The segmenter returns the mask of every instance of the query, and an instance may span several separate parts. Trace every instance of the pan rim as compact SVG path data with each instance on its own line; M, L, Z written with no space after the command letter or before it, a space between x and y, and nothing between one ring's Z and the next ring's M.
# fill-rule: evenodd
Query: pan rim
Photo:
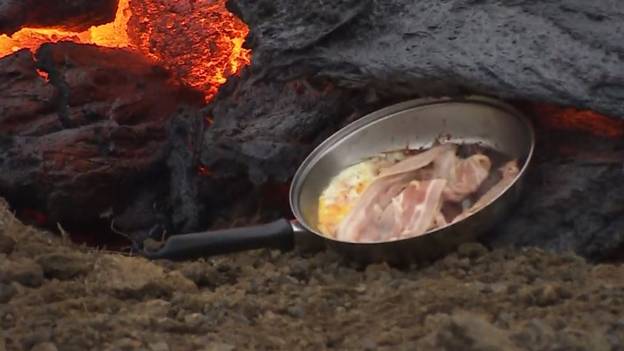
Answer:
M428 97L409 100L374 111L348 124L331 135L313 149L300 165L294 176L289 189L289 200L291 209L299 226L307 231L323 238L337 243L354 245L396 243L403 241L430 236L441 231L459 224L480 213L502 197L513 187L526 172L531 162L535 147L535 132L533 124L530 119L518 110L505 102L491 97L480 95L469 95L458 97L440 97L436 98ZM434 105L443 105L450 103L473 103L490 106L504 111L517 119L525 126L528 133L529 145L526 158L519 172L509 184L495 197L480 209L459 221L450 223L426 232L418 236L381 241L367 242L346 241L326 236L310 226L302 215L298 202L302 186L310 170L320 159L323 155L323 151L328 147L376 121L385 118L389 118L398 113L417 108Z

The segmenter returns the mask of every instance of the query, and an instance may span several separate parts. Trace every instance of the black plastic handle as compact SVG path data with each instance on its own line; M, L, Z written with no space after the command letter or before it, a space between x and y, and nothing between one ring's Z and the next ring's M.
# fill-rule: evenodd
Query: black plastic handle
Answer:
M267 224L231 229L176 235L169 237L163 247L154 252L143 251L142 253L145 257L153 259L164 259L179 260L223 254L262 248L273 248L287 250L292 249L294 245L294 234L292 226L288 220L281 219Z

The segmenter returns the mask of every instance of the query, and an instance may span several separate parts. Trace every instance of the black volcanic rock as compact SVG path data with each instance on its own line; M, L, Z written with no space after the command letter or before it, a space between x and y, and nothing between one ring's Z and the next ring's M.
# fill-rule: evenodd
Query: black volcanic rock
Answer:
M167 174L153 175L164 167L168 148L167 131L170 119L183 106L203 107L202 94L182 85L159 66L140 55L123 50L64 42L44 45L34 55L26 49L0 59L0 174L0 193L18 209L36 210L45 214L51 224L55 223L88 225L115 214L137 195L142 187L159 188L155 183L168 182Z
M276 1L230 0L230 7L250 25L255 68L260 68L273 79L297 75L304 71L328 78L340 86L353 88L374 87L384 95L448 94L466 91L495 95L504 98L517 98L586 108L617 117L624 117L624 40L624 2L571 0L533 0L517 1L473 0L421 1L413 2L401 0L377 1Z
M110 22L115 18L118 0L0 0L0 34L12 34L23 27L51 27L77 31L83 31L94 25L99 25Z
M253 183L261 183L272 177L284 182L307 152L325 136L349 120L381 106L415 97L481 94L500 98L551 103L589 109L616 117L624 117L624 42L615 34L624 31L624 4L604 0L588 4L583 1L519 1L506 3L490 0L420 1L414 4L403 1L342 0L321 3L314 1L293 2L281 1L230 0L227 5L248 24L251 30L246 45L253 49L253 61L240 78L232 78L222 89L211 106L211 115L216 123L204 133L202 162L209 165L243 164ZM329 82L333 88L331 95L299 96L288 85L315 81ZM318 136L301 141L303 128L292 128L299 123L307 128L306 134Z
M566 131L543 130L539 133L534 162L528 173L522 201L486 240L495 247L514 246L536 246L559 252L571 251L584 256L597 259L608 258L624 246L624 235L624 140L609 139Z

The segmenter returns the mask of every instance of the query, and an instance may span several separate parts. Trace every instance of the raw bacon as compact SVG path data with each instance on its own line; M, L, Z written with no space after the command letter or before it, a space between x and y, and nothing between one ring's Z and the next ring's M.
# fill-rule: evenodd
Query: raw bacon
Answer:
M435 179L427 181L413 181L397 196L392 199L392 205L395 216L393 235L402 238L420 235L427 231L434 223L435 219L439 215L442 204L442 193L446 185L447 181L443 179Z
M468 209L455 218L452 222L457 222L466 218L486 206L504 191L513 181L519 172L517 160L513 160L504 164L499 170L501 177L500 181L488 190L484 195L480 197L478 201Z
M466 159L461 159L457 157L454 149L446 149L434 162L434 177L448 180L447 187L444 191L444 199L448 201L457 202L461 202L469 195L476 191L489 174L491 166L491 162L489 158L482 154L476 154L471 156Z
M337 239L349 241L372 241L379 237L380 227L384 227L381 218L392 199L406 187L408 182L416 178L418 171L432 163L439 155L449 149L455 149L456 145L448 144L442 144L413 156L407 158L381 171L379 175L362 194L351 211L343 220L338 228L336 235ZM386 215L384 223L388 223L389 215Z
M381 171L379 176L382 177L408 172L412 172L426 167L443 154L450 152L455 152L457 146L453 144L441 144L433 147L427 150L407 158Z
M502 178L494 185L496 177L490 175L493 160L476 149L462 148L463 155L467 151L473 153L466 158L458 157L459 145L448 143L435 146L427 150L392 163L380 169L379 174L356 200L352 208L341 221L335 233L337 240L353 242L370 242L396 240L421 235L432 229L445 226L463 219L476 212L488 204L511 184L519 172L516 160L508 162L498 169ZM474 195L485 191L484 195L478 199Z
M378 227L379 218L392 199L404 189L413 176L411 173L401 173L392 175L381 177L373 181L360 197L353 208L340 224L336 235L337 239L345 241L372 241L380 234L374 229Z

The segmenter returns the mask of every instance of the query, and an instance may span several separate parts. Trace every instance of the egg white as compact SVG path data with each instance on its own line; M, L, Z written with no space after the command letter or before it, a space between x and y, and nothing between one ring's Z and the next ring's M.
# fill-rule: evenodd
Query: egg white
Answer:
M337 229L340 223L353 208L359 197L378 175L381 169L397 162L404 158L404 152L396 152L388 153L372 158L351 166L345 169L332 179L329 185L322 193L319 198L318 215L318 227L321 232L327 235L334 237Z

